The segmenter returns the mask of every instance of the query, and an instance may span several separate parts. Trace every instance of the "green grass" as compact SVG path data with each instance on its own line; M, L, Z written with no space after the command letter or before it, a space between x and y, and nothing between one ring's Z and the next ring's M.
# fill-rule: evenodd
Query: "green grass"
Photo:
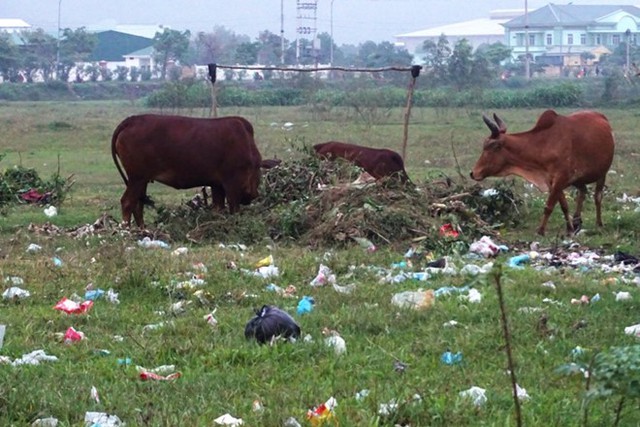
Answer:
M0 355L15 358L39 348L60 359L40 366L0 366L0 425L25 426L37 418L55 415L63 425L81 426L85 411L102 411L116 414L129 425L205 426L227 411L251 426L278 426L291 415L304 425L306 411L333 396L339 401L336 415L341 426L434 425L505 426L515 423L495 286L487 277L437 276L426 282L381 283L371 266L389 269L392 262L400 261L404 251L385 247L371 254L356 246L348 250L300 247L290 243L256 244L243 253L218 246L218 242L191 246L188 255L172 256L170 251L139 248L134 236L101 235L80 240L29 233L27 225L47 222L41 207L16 206L0 219L0 277L21 276L32 297L16 302L0 300L0 323L8 326ZM578 345L592 352L638 343L622 329L638 322L639 288L616 281L621 274L566 268L549 272L530 268L506 271L503 281L519 384L527 390L532 399L523 404L524 425L580 426L584 378L556 375L555 368L572 360L570 351ZM17 163L37 169L45 178L57 170L58 153L62 175L75 174L75 188L51 222L65 228L90 223L106 211L119 219L119 199L124 187L111 161L110 135L120 119L143 110L127 103L13 104L0 104L0 132L3 136L4 168ZM350 119L348 111L335 113L329 120L317 120L303 108L223 109L222 114L243 114L255 124L258 143L264 157L298 156L291 142L311 144L332 139L401 150L402 112L396 110L387 122L369 126ZM464 175L471 167L488 132L476 110L414 110L409 136L408 172L417 183L440 172L456 178L453 144ZM595 230L593 203L588 200L583 217L587 231L574 240L609 255L617 249L639 253L637 213L615 201L616 196L637 191L637 116L629 110L609 110L618 146L605 200L605 229ZM244 339L243 329L257 307L272 303L290 312L313 341L261 347ZM564 225L559 210L552 215L548 235L541 239L533 234L544 204L537 192L527 190L524 225L519 230L501 229L506 244L523 246L536 239L545 248L561 242ZM392 295L400 291L465 285L477 287L484 297L480 305L463 302L455 296L439 297L431 310L403 311L390 304ZM99 299L87 315L67 316L52 308L63 296L82 295L90 282L94 287L119 291L119 306ZM212 295L204 306L188 291L177 293L165 289L174 281L185 280L197 261L207 265L205 290ZM269 281L226 268L230 260L246 270L271 252L282 275ZM143 382L138 377L134 365L152 367L174 363L183 376L174 382ZM310 288L320 263L325 263L337 274L339 285L357 284L352 295L337 294L331 287ZM589 425L612 425L617 398L593 402ZM529 129L540 110L498 111L513 131ZM338 329L347 344L347 353L339 357L323 344L322 328ZM161 203L176 204L192 195L153 184L148 192ZM488 404L478 409L457 395L475 384L487 389ZM627 400L620 425L639 425L638 401ZM57 336L71 326L85 333L87 340L65 346ZM316 298L315 311L303 316L294 315L297 302L305 294ZM296 298L284 298L264 289L268 283L297 287ZM463 364L446 367L439 358L446 349L463 352ZM401 403L397 412L389 417L378 416L379 405L394 399ZM555 330L553 337L542 335L536 327L543 312ZM588 306L570 305L570 299L601 294L602 301ZM184 314L170 314L170 305L183 298L192 301ZM202 318L215 308L219 327L214 331ZM615 302L612 291L631 291L632 301ZM144 325L170 320L165 328L143 332ZM89 398L92 385L100 391L100 404ZM34 255L25 251L30 242L44 247ZM395 359L407 364L404 374L393 369ZM295 122L292 132L270 123ZM252 412L252 401L261 400L264 412ZM362 388L371 392L362 402L354 396ZM556 292L540 286L550 279L558 286ZM129 357L134 366L119 366L117 359ZM485 262L454 258L456 265ZM449 319L461 323L457 328L442 327ZM525 313L518 308L541 307L541 312ZM575 330L572 326L583 319L587 327ZM53 266L54 255L63 261L62 267ZM563 305L542 303L548 296ZM513 252L494 260L502 264ZM416 393L423 398L418 403L411 400ZM110 355L98 355L100 349L110 350Z

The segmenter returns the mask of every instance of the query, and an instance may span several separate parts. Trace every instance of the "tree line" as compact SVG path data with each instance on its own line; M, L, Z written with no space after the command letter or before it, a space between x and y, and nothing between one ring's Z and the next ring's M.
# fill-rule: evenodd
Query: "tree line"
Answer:
M211 32L199 32L193 35L188 31L179 31L166 28L153 37L154 58L158 67L157 72L160 79L179 79L179 70L171 64L187 65L211 63L253 65L298 65L331 64L336 66L373 68L393 66L410 66L414 61L423 64L425 73L438 85L449 85L459 89L477 86L485 86L501 76L524 75L524 57L513 61L510 49L502 43L484 44L474 50L466 39L460 39L452 46L444 33L437 42L426 40L415 58L406 50L386 41L378 43L369 40L356 46L345 44L338 46L328 33L320 33L315 44L308 39L289 40L267 30L261 31L255 39L234 32L222 26L215 26ZM83 27L76 29L64 28L59 39L40 29L11 34L4 32L0 33L0 74L4 81L16 82L20 81L33 82L38 77L43 81L58 80L67 81L75 66L77 81L118 80L149 80L152 73L120 66L113 71L94 63L86 64L97 44L97 36ZM602 58L603 65L623 64L626 59L626 45L622 42L613 53ZM632 60L640 59L640 48L630 45L630 56ZM533 61L532 71L543 71ZM266 73L259 78L270 78Z

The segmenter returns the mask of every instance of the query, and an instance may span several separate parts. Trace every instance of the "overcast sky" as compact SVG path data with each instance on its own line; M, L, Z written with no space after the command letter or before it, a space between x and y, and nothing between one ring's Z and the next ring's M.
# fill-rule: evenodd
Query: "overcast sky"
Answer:
M2 0L0 4L0 18L21 18L33 26L54 32L57 27L59 4L61 28L102 27L112 24L161 24L177 30L210 31L216 26L223 26L239 34L245 34L255 39L260 31L268 30L279 35L281 26L281 4L284 5L284 36L290 40L296 39L297 15L297 0L155 0L151 1L109 0ZM395 35L466 20L485 17L494 9L524 9L525 0L318 0L317 15L317 28L319 33L331 33L331 12L333 8L333 34L336 44L358 44L367 40L393 42ZM640 0L633 1L617 0L573 0L573 4L640 4ZM550 2L542 0L528 0L529 11ZM556 4L566 4L570 1L555 1Z

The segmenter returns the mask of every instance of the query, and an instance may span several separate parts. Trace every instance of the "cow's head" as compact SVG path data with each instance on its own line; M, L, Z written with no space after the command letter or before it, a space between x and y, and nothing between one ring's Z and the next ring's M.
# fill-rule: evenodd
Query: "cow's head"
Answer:
M243 191L241 193L239 202L244 205L249 205L252 200L256 199L259 195L259 187L261 176L261 170L260 163L258 163L257 167L254 166L247 169L247 173L246 173L243 187Z
M483 119L485 123L491 131L491 135L483 141L483 150L481 156L477 161L470 174L471 178L478 181L482 180L487 177L494 176L499 176L505 168L506 158L503 148L504 147L507 128L505 123L495 114L493 115L495 122L483 114Z

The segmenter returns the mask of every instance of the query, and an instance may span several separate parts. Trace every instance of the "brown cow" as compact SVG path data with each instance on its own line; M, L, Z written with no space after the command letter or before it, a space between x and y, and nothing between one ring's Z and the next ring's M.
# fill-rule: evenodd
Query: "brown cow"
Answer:
M226 198L231 213L237 212L240 204L248 204L257 197L260 178L261 156L254 141L252 125L243 117L228 117L213 119L148 114L128 117L116 127L112 139L112 155L117 168L127 187L121 199L123 221L130 226L132 213L138 226L144 229L143 212L143 202L146 198L146 189L149 182L158 181L177 189L185 189L202 186L212 186L212 204L223 210Z
M549 217L558 201L565 217L567 233L573 233L581 223L581 213L587 189L585 185L596 182L594 197L596 207L597 225L602 227L601 206L606 175L612 163L614 152L614 142L612 130L606 117L598 112L588 111L577 112L566 116L560 115L552 110L547 110L539 118L535 126L527 132L507 134L506 124L494 113L495 123L483 115L484 121L491 131L491 135L484 142L483 151L471 173L471 178L479 181L491 176L517 175L525 179L544 192L549 192L541 223L537 231L540 235L544 235ZM563 189L573 185L578 191L573 224L570 218Z
M403 182L410 181L404 167L404 163L401 156L397 152L387 149L379 149L341 142L333 141L322 143L312 146L319 157L334 160L337 158L342 158L362 168L376 179L388 176L396 176Z

